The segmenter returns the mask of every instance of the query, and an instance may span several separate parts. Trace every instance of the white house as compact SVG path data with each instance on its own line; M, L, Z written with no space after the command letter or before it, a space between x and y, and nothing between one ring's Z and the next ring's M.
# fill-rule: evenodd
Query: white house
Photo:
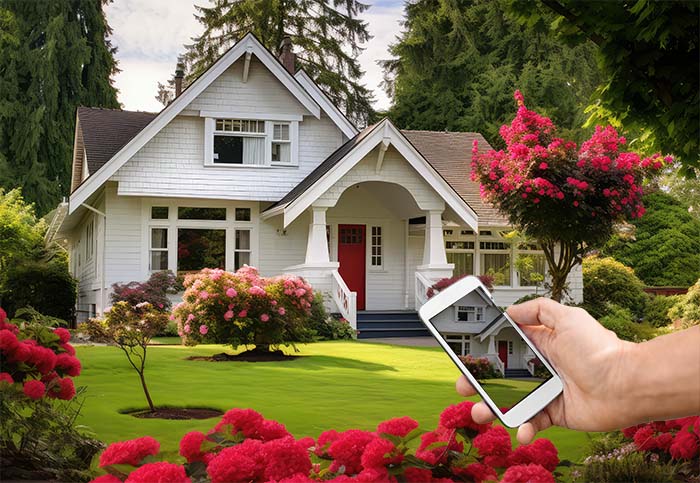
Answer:
M495 298L502 306L536 290L515 268L516 256L533 253L544 272L544 258L534 247L515 244L501 236L510 230L506 221L480 199L478 186L469 180L472 141L477 138L484 149L489 146L480 134L398 130L388 118L359 132L303 70L293 72L288 51L280 61L248 33L214 64L158 114L79 107L76 124L71 196L53 221L48 235L66 241L70 254L72 272L79 280L79 310L82 317L99 313L108 305L111 284L146 279L152 271L169 269L178 272L217 266L232 271L246 263L258 267L263 275L297 273L328 295L327 304L355 325L359 314L413 311L425 300L426 289L437 280L458 273L498 273ZM574 299L581 299L581 271L574 271L569 281Z

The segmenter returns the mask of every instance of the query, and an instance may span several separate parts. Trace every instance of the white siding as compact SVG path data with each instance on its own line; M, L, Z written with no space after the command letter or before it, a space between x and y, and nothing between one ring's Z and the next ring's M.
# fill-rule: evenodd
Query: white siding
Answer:
M281 227L281 217L260 221L260 229L259 246L260 254L258 267L262 275L271 276L285 273L287 267L304 263L305 258L310 218L308 214L303 214L283 231Z
M145 248L142 236L141 199L136 197L117 196L115 184L111 183L106 186L106 205L107 225L106 248L106 287L109 288L113 284L145 279L146 270L142 265L142 253Z

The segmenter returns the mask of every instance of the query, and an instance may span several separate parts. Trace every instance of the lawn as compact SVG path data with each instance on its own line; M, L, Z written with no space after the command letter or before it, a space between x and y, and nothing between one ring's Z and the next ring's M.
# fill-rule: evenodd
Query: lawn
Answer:
M334 428L338 430L353 428L373 430L379 422L397 416L408 415L417 420L423 429L433 429L443 408L463 399L453 390L458 371L439 349L407 347L352 341L336 341L301 345L298 360L264 363L184 361L189 355L210 355L225 350L223 346L205 345L192 348L179 346L153 346L149 348L146 376L155 405L217 408L224 411L233 407L254 408L266 417L280 421L296 436L316 436L325 429ZM163 451L176 450L180 437L190 430L208 430L217 419L180 421L138 419L119 411L147 406L137 376L118 348L100 346L78 346L78 355L83 365L83 373L76 381L78 386L87 386L87 395L79 423L89 426L102 441L109 442L150 435L161 441ZM556 428L542 434L551 439L559 449L561 459L580 460L588 438L586 434ZM498 380L493 391L519 391L525 394L532 382Z

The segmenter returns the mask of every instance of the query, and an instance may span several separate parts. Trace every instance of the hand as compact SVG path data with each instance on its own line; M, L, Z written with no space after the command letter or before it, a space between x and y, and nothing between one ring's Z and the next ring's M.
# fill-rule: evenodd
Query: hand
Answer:
M532 441L536 433L554 425L585 431L604 431L620 428L625 422L620 405L625 399L625 354L637 344L619 340L615 333L604 328L583 309L564 306L550 299L540 298L518 305L511 306L507 312L557 371L563 383L563 392L528 422L519 427L517 437L522 445ZM478 424L494 420L495 416L484 402L479 402L472 408L472 417ZM465 377L461 375L456 384L458 393L468 397L477 393Z

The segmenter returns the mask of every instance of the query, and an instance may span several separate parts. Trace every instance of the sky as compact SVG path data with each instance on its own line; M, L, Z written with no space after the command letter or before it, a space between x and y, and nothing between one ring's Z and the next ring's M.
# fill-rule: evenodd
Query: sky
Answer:
M114 77L114 83L119 92L118 97L124 109L157 112L163 107L155 98L158 82L166 82L174 71L178 55L182 53L184 45L201 32L201 27L194 16L195 11L194 4L203 4L207 0L117 0L105 8L107 19L113 31L111 41L118 48L116 56L120 72ZM365 73L363 81L374 93L376 110L389 108L389 100L380 86L382 72L376 61L390 57L387 48L399 33L403 9L403 0L381 0L374 3L362 16L368 23L368 29L373 38L363 46L365 50L358 59Z

